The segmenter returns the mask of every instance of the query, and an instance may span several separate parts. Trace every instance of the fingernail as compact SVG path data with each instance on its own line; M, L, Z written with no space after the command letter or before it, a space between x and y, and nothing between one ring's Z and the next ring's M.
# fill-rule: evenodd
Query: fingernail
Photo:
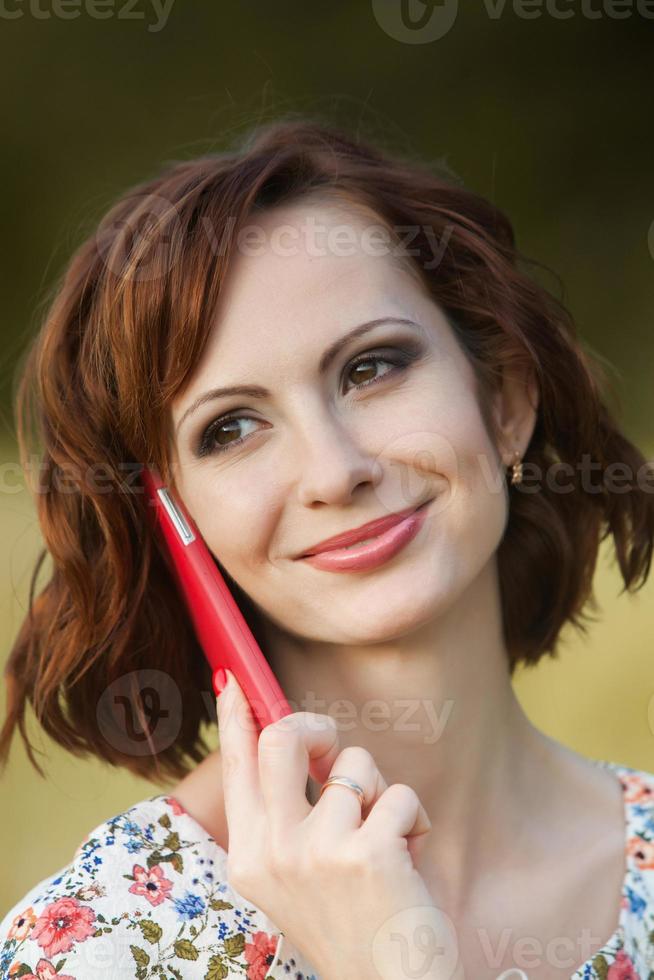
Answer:
M218 668L213 675L213 684L216 695L218 697L226 685L227 679L227 674L224 668Z

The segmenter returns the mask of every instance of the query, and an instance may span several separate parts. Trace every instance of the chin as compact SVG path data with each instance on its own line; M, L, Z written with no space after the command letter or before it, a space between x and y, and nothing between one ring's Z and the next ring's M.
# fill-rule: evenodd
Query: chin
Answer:
M431 622L437 614L433 596L421 596L415 589L408 598L404 599L398 595L389 600L368 603L363 606L364 613L359 612L352 622L349 632L352 642L362 645L370 645L393 641L423 628ZM340 624L347 625L348 619L345 610Z

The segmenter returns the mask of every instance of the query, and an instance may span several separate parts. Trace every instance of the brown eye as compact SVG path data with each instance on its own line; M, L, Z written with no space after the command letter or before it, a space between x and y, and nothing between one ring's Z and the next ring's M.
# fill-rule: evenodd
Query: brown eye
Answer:
M372 360L362 361L352 367L350 377L354 378L355 383L363 381L365 382L371 379L370 376L374 376L376 373L376 369L370 365L377 364L377 360Z
M204 431L197 452L198 456L204 456L225 451L238 444L245 441L248 435L242 435L233 439L234 434L238 434L241 424L249 422L255 423L259 421L248 416L238 415L234 415L219 418L210 423Z
M224 422L219 426L215 427L211 434L215 440L220 445L224 445L234 441L238 441L238 438L233 440L232 436L237 433L240 425L239 418L233 418ZM224 440L220 438L221 434L226 437Z
M392 374L406 366L408 360L391 356L384 356L373 354L366 354L351 363L347 371L347 376L354 380L354 386L358 388L364 388L381 380L389 374ZM375 367L380 364L390 365L391 370L379 375Z

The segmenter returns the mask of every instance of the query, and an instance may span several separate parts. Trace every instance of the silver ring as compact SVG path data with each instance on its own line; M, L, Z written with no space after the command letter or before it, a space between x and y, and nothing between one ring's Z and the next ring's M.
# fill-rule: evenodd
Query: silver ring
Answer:
M363 788L353 780L346 776L340 776L336 775L328 778L321 788L319 798L321 797L325 789L330 785L339 784L353 790L358 796L361 807L363 807L365 802L365 794Z

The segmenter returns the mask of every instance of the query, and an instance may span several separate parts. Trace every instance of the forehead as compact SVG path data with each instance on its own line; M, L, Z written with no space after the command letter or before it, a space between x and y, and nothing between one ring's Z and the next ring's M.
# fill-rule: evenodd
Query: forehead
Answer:
M304 323L310 310L331 310L333 315L338 315L340 302L363 309L380 292L391 297L408 275L397 254L397 247L377 217L331 203L314 202L275 208L252 219L245 228L225 283L217 316L227 336L232 325L244 315L282 322L295 318Z
M269 209L251 218L232 257L204 353L183 394L186 403L206 387L218 384L259 383L275 389L280 383L279 371L312 370L319 355L332 341L362 322L384 316L404 316L428 326L428 321L443 335L440 342L448 344L449 325L408 264L411 259L399 256L397 245L388 234L381 236L382 220L362 209L328 201L313 200Z

